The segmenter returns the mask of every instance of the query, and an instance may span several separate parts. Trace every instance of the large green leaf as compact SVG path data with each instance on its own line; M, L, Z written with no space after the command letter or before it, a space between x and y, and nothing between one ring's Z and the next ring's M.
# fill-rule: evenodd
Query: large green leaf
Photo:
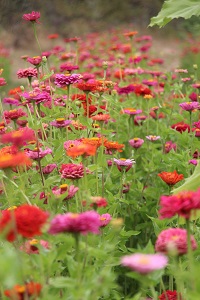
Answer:
M162 27L164 26L172 20L181 17L187 19L193 16L199 16L200 14L200 1L198 0L168 0L164 2L164 3L161 10L156 17L151 18L151 22L149 26L159 25L157 26Z

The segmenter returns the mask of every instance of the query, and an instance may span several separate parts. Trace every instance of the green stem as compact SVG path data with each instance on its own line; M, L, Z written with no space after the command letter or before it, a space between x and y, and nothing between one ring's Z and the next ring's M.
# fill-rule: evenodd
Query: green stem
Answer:
M35 38L39 48L40 52L41 54L42 52L42 50L38 39L36 27L36 23L34 22L32 22L33 29Z
M191 287L194 291L195 287L195 283L194 272L194 262L191 244L191 237L190 224L190 220L188 219L186 219L187 238L187 242L188 250L187 248L188 253L187 251L188 259L188 266L190 273L191 278L190 279L190 283Z

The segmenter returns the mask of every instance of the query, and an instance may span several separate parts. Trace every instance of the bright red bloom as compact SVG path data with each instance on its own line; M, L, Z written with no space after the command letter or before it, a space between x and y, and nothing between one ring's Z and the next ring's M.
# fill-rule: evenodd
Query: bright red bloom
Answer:
M84 91L85 92L92 92L97 90L98 88L98 84L96 82L92 83L85 82L81 82L77 84L76 87L80 90Z
M177 123L172 125L171 128L177 130L175 131L179 131L181 134L182 132L188 130L186 131L190 132L190 125L183 122L179 122Z
M39 23L38 20L40 17L40 12L31 11L33 12L26 14L25 13L22 17L22 19L26 20L27 21Z
M162 172L157 175L164 181L164 182L170 186L172 186L179 182L180 181L184 179L184 175L183 174L179 174L175 171L171 172Z
M198 191L184 191L179 193L175 195L165 196L161 196L160 201L160 208L159 212L160 216L161 219L170 218L171 218L177 214L187 219L189 219L191 215L192 211L200 209L200 189L196 190Z
M48 218L48 213L35 206L25 204L20 206L13 210L6 210L3 215L0 219L0 232L5 232L6 236L6 239L11 242L15 240L18 234L26 238L31 238L37 235L41 235L42 233L41 231L42 227L46 222Z
M162 293L158 298L161 300L182 300L182 298L180 294L178 295L177 291L173 291L167 290L167 291Z
M27 300L31 299L33 300L37 299L37 296L39 296L41 291L42 287L40 283L30 282L23 285L15 285L12 289L4 291L5 296L13 300Z

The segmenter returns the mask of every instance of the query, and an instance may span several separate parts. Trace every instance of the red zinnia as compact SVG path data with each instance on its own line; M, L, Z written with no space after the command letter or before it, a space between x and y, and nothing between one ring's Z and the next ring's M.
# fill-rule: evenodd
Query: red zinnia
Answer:
M175 171L171 172L162 172L157 175L164 181L164 182L170 186L172 186L179 182L180 181L184 179L184 175L183 174L179 174Z
M25 204L20 206L13 210L6 210L3 214L3 215L0 219L0 232L4 231L6 234L6 239L11 242L15 240L18 233L19 234L26 238L31 238L35 236L36 235L41 235L41 231L42 227L46 222L48 218L48 213L35 206Z
M12 289L6 290L4 292L5 296L13 300L27 300L31 299L34 300L38 298L36 297L40 294L42 287L40 283L30 282L23 285L15 285Z
M162 293L158 298L161 300L182 300L182 299L181 295L176 292L178 291L173 291L167 290L167 291Z
M177 130L175 131L179 131L181 134L182 132L188 130L186 131L190 132L190 125L183 122L179 122L177 123L172 125L171 128Z

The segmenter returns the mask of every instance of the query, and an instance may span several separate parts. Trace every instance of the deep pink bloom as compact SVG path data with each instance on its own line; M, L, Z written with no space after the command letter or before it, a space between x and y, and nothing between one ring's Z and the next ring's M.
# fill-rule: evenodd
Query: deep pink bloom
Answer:
M160 216L161 219L170 218L171 218L177 214L187 219L189 219L193 210L197 210L200 209L200 189L196 190L198 191L184 191L179 193L175 195L165 196L161 196L160 201L160 208L159 212Z
M54 82L56 86L62 88L67 86L71 84L78 83L82 77L81 74L74 74L68 75L60 74L56 74L55 76L55 80Z
M184 110L189 111L193 111L194 109L198 109L199 107L199 103L197 102L182 102L184 103L180 103L179 106Z
M58 118L60 119L56 119L55 121L50 122L50 125L55 126L53 127L61 128L69 126L72 121L70 120L66 120L63 118Z
M118 86L117 91L119 95L124 94L131 94L129 93L134 92L134 86L133 85L129 85L124 87L119 87Z
M39 23L38 20L40 17L40 12L31 11L33 12L26 14L25 13L22 17L22 19L26 20L27 21Z
M170 253L170 251L175 251L178 255L186 254L188 249L187 238L187 230L180 228L170 228L165 230L164 230L159 234L156 242L155 247L156 252L161 252L165 254ZM191 247L193 251L197 248L197 244L194 238L195 237L191 235L190 240L191 238Z
M74 197L74 196L79 189L79 188L73 185L69 186L66 184L61 185L58 189L58 187L54 187L52 190L53 194L58 197L60 197L62 194L67 193L66 197L62 200L68 200Z
M139 138L134 138L130 140L129 139L129 143L131 147L136 148L136 149L141 147L144 142L144 140Z
M114 158L113 160L115 164L116 164L119 171L122 172L124 169L127 172L132 166L135 162L135 160L133 159L122 159L124 158L118 159Z
M164 146L164 153L168 153L173 149L175 152L177 148L177 145L171 141L167 141Z
M134 271L135 271L141 274L147 274L152 272L158 270L165 268L168 262L168 258L163 254L158 254L160 253L154 254L146 254L137 253L133 254L122 257L121 262L122 265L129 268Z
M34 90L30 92L25 92L20 95L25 98L27 101L27 103L32 103L30 102L37 104L41 103L42 102L47 102L51 101L51 95L47 92L38 90Z
M198 163L198 161L194 159L190 159L192 160L189 160L189 164L192 164L196 166Z
M100 221L101 223L100 227L104 227L108 225L110 222L112 218L110 214L108 213L104 214L103 213L100 217Z
M0 77L0 86L3 86L7 84L6 80L4 79L6 78Z
M130 108L125 108L122 110L122 114L123 113L131 115L136 115L142 113L142 110L138 109Z
M40 65L42 61L42 57L40 56L37 56L33 57L29 57L27 58L27 62L28 62L36 66Z
M67 179L79 179L83 177L84 175L84 168L82 164L76 164L70 163L68 164L64 164L62 165L60 170L61 174L61 177Z
M196 121L198 122L194 122L193 125L195 128L200 129L200 121Z
M73 213L68 213L61 215L61 214L54 217L52 221L51 222L49 232L51 234L55 234L68 232L69 233L77 233L84 234L84 235L90 232L95 234L99 234L99 229L101 225L100 219L100 215L94 211L88 211L81 213L77 214Z
M16 120L21 117L26 116L28 115L20 108L19 109L15 109L7 111L4 111L3 115L7 122L8 119L9 120Z
M17 106L20 104L20 101L14 98L4 98L3 101L4 104L7 104Z
M49 164L42 169L43 174L50 174L52 171L53 173L53 171L57 166L55 163L53 164Z
M197 93L193 92L189 95L189 97L191 101L196 101L194 102L198 101L198 97Z
M17 72L17 75L19 79L24 78L26 78L37 77L38 73L37 74L37 69L33 68L29 67L31 68L21 69L20 68Z
M37 148L33 150L27 149L25 149L25 153L26 153L28 157L34 160L39 160L46 156L47 155L52 153L52 150L49 148L48 148L44 150L41 149L43 148Z
M68 63L64 63L60 65L60 72L62 72L66 71L71 72L71 71L79 69L79 66L70 64Z

